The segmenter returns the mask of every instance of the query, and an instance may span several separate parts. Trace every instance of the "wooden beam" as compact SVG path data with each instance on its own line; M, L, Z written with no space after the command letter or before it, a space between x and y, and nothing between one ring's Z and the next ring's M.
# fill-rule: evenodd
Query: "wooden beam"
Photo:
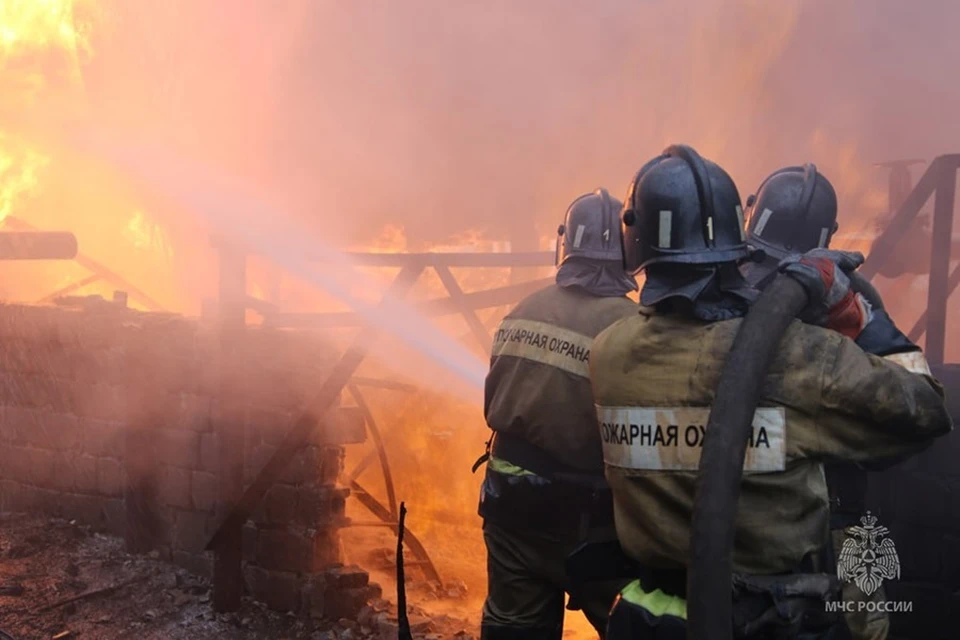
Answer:
M926 331L928 319L928 310L925 310L908 333L908 338L916 343L923 335ZM947 299L953 294L960 285L960 264L950 273L947 289Z
M450 296L451 302L459 307L460 311L473 335L486 354L490 353L492 342L491 336L467 300L464 293L450 270L446 266L434 265L435 270Z
M940 175L935 197L930 260L930 274L928 290L928 324L925 345L925 354L931 365L943 364L945 359L946 337L947 301L949 295L948 284L950 268L953 222L956 190L956 168L940 162L938 168Z
M14 231L12 232L0 232L0 260L73 260L77 254L77 239L72 233L64 232Z
M517 302L528 295L554 282L552 277L487 290L462 294L463 298L458 305L451 297L433 299L414 305L416 310L429 317L459 314L465 305L471 309L479 309L509 305ZM269 315L265 319L265 323L271 326L285 328L324 329L359 326L364 322L361 315L352 311L345 312L315 313L281 313Z
M428 267L438 266L453 267L498 267L509 268L554 266L554 252L477 252L447 253L443 252L429 253L383 253L349 252L345 254L351 266L403 267L411 263L422 264ZM325 262L322 257L317 257L314 261Z

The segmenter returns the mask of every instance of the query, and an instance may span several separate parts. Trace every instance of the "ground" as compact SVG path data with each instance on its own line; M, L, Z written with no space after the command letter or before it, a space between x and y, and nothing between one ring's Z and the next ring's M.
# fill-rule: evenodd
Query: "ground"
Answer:
M211 611L209 583L161 560L158 555L136 556L125 553L121 539L98 533L74 522L14 514L0 514L0 640L64 640L68 638L114 640L135 637L139 640L269 639L354 640L396 638L394 607L385 600L374 601L355 620L319 621L268 611L262 604L247 600L237 614L216 615ZM441 613L429 613L415 604L409 607L415 638L468 640L479 635L469 622Z

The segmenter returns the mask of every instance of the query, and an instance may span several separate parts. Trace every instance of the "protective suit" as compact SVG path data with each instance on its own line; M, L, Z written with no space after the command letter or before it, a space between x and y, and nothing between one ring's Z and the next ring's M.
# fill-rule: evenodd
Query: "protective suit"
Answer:
M624 206L622 232L627 272L646 271L641 314L617 322L599 335L591 348L590 370L600 426L607 480L613 492L617 533L623 549L638 565L638 579L624 588L610 615L608 639L686 637L686 573L696 472L713 395L727 353L755 292L743 279L735 266L748 255L739 196L728 174L687 147L676 146L644 166L635 177ZM873 315L861 297L851 291L843 269L857 266L843 256L818 255L781 261L779 268L807 288L811 302L804 323L794 322L781 342L781 349L767 375L747 450L736 521L733 629L739 638L821 637L835 625L828 619L815 619L830 593L819 560L829 529L828 493L821 462L827 460L855 462L898 458L919 451L951 428L940 385L931 377L921 353L900 334L885 315ZM799 614L791 608L799 602L813 605Z
M746 262L740 269L751 284L761 289L771 282L778 271L779 262L790 255L828 247L837 229L837 198L832 183L810 163L803 166L785 167L768 176L747 200L747 244L751 250L762 253L763 257ZM847 536L845 532L848 527L855 526L866 512L867 472L856 464L845 462L825 462L824 467L830 502L830 542L832 553L826 553L825 564L834 567ZM858 608L844 612L851 640L885 640L889 632L889 616L880 606L871 611ZM844 584L841 597L844 602L856 603L860 601L879 603L887 601L882 585L869 595L864 594L851 580ZM879 298L879 294L871 289L869 298Z
M602 189L577 199L570 207L557 235L557 283L527 297L503 319L494 338L485 391L485 418L494 432L478 511L484 519L484 537L488 553L488 594L483 611L481 638L492 640L503 638L559 639L562 634L565 592L570 594L570 608L581 608L602 636L610 604L626 579L578 581L566 573L567 557L583 543L614 539L612 499L604 478L599 432L590 386L588 365L593 337L612 323L638 311L626 294L637 289L634 279L623 271L617 217L621 205Z

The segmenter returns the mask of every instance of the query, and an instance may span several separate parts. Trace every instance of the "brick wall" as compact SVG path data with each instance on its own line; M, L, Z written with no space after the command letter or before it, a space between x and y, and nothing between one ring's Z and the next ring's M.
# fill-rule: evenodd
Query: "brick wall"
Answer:
M175 562L200 575L211 575L212 556L203 550L218 521L219 436L215 425L221 401L216 327L175 315L139 313L109 304L79 308L0 305L0 510L45 512L88 523L125 537L135 550L157 549ZM307 448L301 450L244 528L245 579L248 593L276 608L339 617L360 598L372 590L363 571L341 567L338 531L346 522L343 513L347 490L335 485L343 463L343 444L363 441L363 420L356 410L337 406L325 419ZM242 423L231 428L244 443L248 483L276 449L290 423L318 387L337 354L317 339L296 333L250 328L244 338L240 355L243 389L226 400L241 408Z

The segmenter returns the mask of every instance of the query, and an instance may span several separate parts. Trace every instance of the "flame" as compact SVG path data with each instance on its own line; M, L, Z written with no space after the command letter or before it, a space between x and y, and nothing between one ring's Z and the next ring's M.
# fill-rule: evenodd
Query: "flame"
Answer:
M18 146L11 138L0 131L0 223L14 211L15 204L19 198L29 195L35 191L38 185L38 174L49 162L49 158L35 150L27 147Z
M86 0L5 0L0 6L0 68L4 73L4 84L0 106L11 102L27 105L35 103L50 86L62 81L69 86L82 83L81 62L92 54L90 38L92 5Z

